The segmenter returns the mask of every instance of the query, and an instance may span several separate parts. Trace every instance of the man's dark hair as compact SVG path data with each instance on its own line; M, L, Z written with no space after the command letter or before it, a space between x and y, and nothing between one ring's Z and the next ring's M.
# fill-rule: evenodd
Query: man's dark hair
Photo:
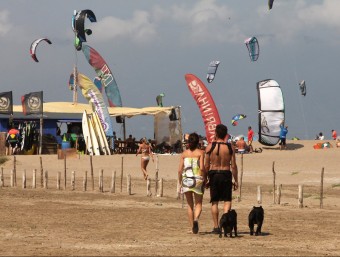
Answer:
M226 136L228 132L228 128L224 125L222 124L218 124L220 125L217 125L215 130L216 134L216 137L220 139L224 139Z

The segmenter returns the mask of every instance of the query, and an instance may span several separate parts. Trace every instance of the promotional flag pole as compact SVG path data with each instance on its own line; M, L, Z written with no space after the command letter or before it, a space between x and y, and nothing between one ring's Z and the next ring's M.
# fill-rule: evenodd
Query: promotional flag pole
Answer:
M39 155L43 154L42 153L42 146L43 130L43 112L40 117L40 131L39 136L40 134L39 139Z
M41 107L42 105L41 109L40 124L39 143L39 155L43 154L42 153L43 136L43 92L41 92Z

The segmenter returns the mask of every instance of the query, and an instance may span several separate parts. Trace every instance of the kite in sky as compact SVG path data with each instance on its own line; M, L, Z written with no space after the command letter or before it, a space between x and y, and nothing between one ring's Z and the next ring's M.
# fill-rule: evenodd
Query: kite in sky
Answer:
M240 120L246 118L246 115L242 114L238 114L233 117L231 122L233 126L237 126L238 124L238 120Z
M259 57L259 53L260 49L259 50L259 45L258 41L256 37L252 37L247 39L246 39L244 43L246 44L249 54L251 61L257 61L258 57Z
M87 41L86 40L86 35L91 35L93 30L89 29L85 29L85 20L86 16L91 22L96 22L96 17L92 10L85 9L87 10L82 10L77 12L75 9L72 18L72 28L75 34L75 40L74 44L76 49L79 51L82 49L82 43Z
M272 9L274 0L268 0L268 6L269 10Z
M208 83L210 83L214 80L217 69L220 63L220 61L211 61L209 65L207 75L207 79Z
M39 38L41 39L36 39L36 40L32 42L30 49L30 54L34 61L39 62L36 55L36 51L37 47L41 41L45 41L49 44L53 44L52 43L49 39L45 38Z
M301 95L306 96L306 85L305 80L302 80L299 84L300 92L301 90Z

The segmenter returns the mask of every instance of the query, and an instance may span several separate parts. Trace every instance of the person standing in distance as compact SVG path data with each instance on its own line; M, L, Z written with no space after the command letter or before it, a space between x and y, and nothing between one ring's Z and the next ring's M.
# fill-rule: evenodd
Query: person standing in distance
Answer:
M252 145L254 133L251 126L249 126L248 129L248 133L247 135L248 139L249 153L252 153L253 151L253 147Z
M280 147L280 150L287 149L286 144L286 136L288 132L288 126L284 126L284 121L283 119L280 125L280 139L279 143Z

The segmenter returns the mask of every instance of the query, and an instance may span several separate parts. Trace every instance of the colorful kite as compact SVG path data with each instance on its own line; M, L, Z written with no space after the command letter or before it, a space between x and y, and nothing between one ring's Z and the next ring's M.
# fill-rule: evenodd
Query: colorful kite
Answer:
M246 38L245 43L246 45L248 50L251 61L257 61L258 57L259 57L259 53L260 49L259 50L259 45L258 41L256 37L252 37L247 39Z
M207 79L208 83L210 83L214 80L216 72L217 72L217 69L220 63L220 61L211 61L209 65L207 75Z
M52 43L49 39L45 38L39 38L41 39L36 39L36 40L32 42L30 49L30 54L34 61L39 62L36 56L36 51L37 47L41 41L44 41L48 43L48 44L52 44Z
M85 29L85 20L86 16L91 22L96 22L96 17L94 13L90 10L82 10L78 12L75 9L72 18L72 28L75 34L75 40L74 45L76 49L76 50L80 51L82 48L82 43L87 41L86 40L86 35L91 35L93 30L89 29Z
M302 80L299 84L300 92L301 90L301 95L306 96L306 85L305 80Z
M233 126L237 126L238 124L238 122L236 121L246 118L246 115L242 114L238 114L233 117L231 122Z

